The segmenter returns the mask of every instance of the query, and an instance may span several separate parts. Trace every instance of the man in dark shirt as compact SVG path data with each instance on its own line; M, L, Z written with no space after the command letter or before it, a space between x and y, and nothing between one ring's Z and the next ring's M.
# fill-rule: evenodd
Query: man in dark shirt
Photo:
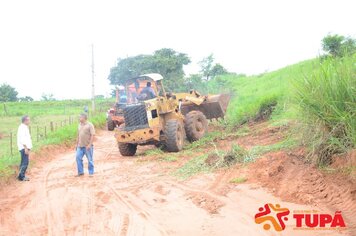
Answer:
M151 82L147 82L147 84L145 88L143 88L140 94L140 95L145 94L146 94L146 96L145 100L151 99L156 97L155 91L154 90L151 86Z

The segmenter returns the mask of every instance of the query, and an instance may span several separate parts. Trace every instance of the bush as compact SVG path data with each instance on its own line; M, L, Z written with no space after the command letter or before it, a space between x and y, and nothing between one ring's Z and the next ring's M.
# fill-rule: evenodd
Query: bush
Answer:
M356 40L350 37L343 37L345 36L334 34L336 35L331 35L329 34L322 39L322 44L323 50L333 57L341 57L354 54L356 51Z
M295 97L298 104L303 115L303 123L306 124L306 136L310 142L311 149L317 163L322 165L331 163L331 158L334 154L344 152L356 146L356 77L355 56L338 59L325 59L314 72L302 78L296 80L295 87L296 96Z

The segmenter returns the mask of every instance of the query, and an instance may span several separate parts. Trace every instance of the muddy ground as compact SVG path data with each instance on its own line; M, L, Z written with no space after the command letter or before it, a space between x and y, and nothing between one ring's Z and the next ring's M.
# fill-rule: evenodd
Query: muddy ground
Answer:
M338 172L326 173L305 162L303 151L299 149L284 151L279 150L265 153L254 162L243 165L239 164L209 172L198 173L184 180L173 174L191 159L201 154L201 149L193 150L177 159L161 159L164 154L144 155L151 146L140 147L137 156L130 158L120 156L112 132L102 130L97 137L95 143L95 176L73 177L76 173L74 150L64 150L54 156L47 152L49 158L39 157L35 165L31 167L29 174L30 182L12 182L1 188L0 195L0 235L356 235L356 184L347 174ZM342 211L348 230L339 231L298 231L293 229L294 224L291 218L286 223L286 229L281 232L266 230L254 222L254 217L260 207L267 203L279 204L292 210L313 210L333 214L338 210ZM234 143L249 149L256 146L264 146L279 142L285 135L285 129L267 127L266 123L250 125L249 134L217 141L216 147L206 146L203 152L209 152L213 148L228 150Z

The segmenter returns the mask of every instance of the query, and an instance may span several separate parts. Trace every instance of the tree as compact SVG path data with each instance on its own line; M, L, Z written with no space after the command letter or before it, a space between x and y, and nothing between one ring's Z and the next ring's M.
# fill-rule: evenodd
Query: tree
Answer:
M345 39L342 44L342 52L346 55L352 55L356 53L356 39L350 38L352 37L349 37L345 38Z
M220 63L215 63L214 65L214 58L213 54L211 54L207 57L203 58L203 60L197 63L200 65L201 69L200 71L205 79L208 81L213 78L214 78L218 75L229 74L228 70L221 65Z
M191 74L190 76L185 79L186 86L188 89L189 90L196 90L202 93L205 93L206 87L206 81L203 81L202 79L202 75L200 74Z
M18 93L15 88L14 88L9 85L4 83L0 87L0 102L4 102L17 101L18 99L17 97Z
M211 75L211 71L213 66L214 59L213 54L211 54L207 57L203 58L203 60L198 63L200 65L201 69L201 71L200 71L204 77L205 77L208 82L209 80Z
M104 99L106 97L103 95L97 95L96 94L95 99L101 100L99 99Z
M134 78L142 74L151 73L160 73L164 78L164 83L167 90L179 91L184 89L184 73L183 66L188 64L191 62L189 58L186 54L177 52L172 49L168 48L164 48L154 52L152 55L139 55L122 59L118 59L118 63L115 67L111 68L110 73L108 78L111 84L116 85L123 85L129 79Z
M47 94L43 93L41 97L41 100L44 101L54 101L57 99L55 99L53 94Z
M211 71L211 75L213 78L218 75L222 75L230 73L221 65L222 64L217 63L212 67Z
M29 96L24 96L26 97L20 97L18 100L21 102L30 102L35 100L33 98Z
M356 40L350 37L345 37L341 35L336 34L334 35L329 34L323 38L322 41L322 47L325 52L334 57L341 57L345 55L351 55L355 53L356 51Z

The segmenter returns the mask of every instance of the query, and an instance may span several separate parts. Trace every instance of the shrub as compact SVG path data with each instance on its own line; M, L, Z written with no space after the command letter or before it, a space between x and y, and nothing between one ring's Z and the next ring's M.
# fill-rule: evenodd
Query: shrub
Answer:
M355 56L338 59L327 59L323 61L313 73L297 80L295 84L296 99L303 117L303 123L306 124L306 135L308 142L310 140L311 154L316 156L316 162L321 165L330 163L333 155L337 153L341 153L356 146L356 79Z

